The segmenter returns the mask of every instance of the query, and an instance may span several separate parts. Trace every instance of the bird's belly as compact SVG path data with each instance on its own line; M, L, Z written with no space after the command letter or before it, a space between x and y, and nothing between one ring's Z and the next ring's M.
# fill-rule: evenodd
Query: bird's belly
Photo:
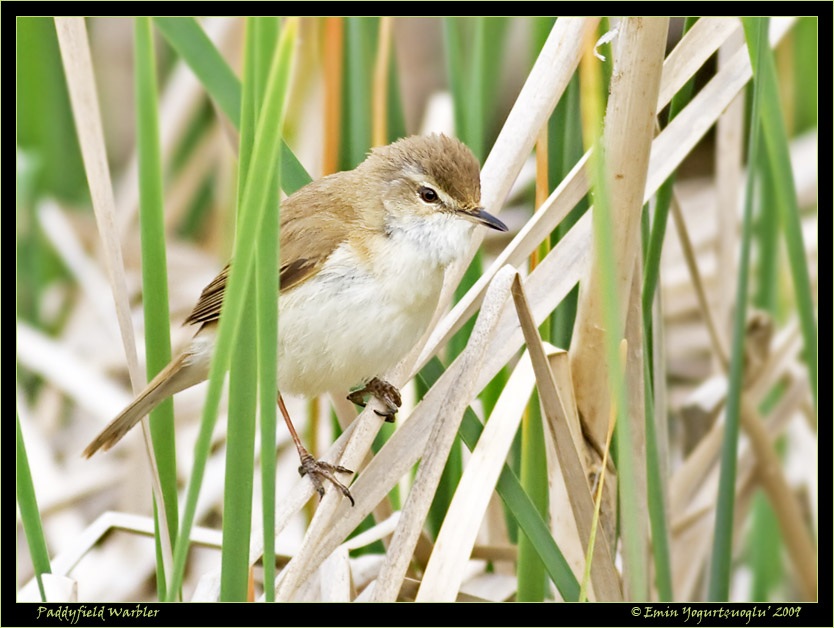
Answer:
M330 391L345 391L376 376L382 376L404 358L427 328L436 307L443 277L442 269L424 270L417 276L412 273L395 273L389 281L380 280L368 273L351 268L347 270L337 265L331 265L316 276L282 295L279 300L279 345L278 349L279 389L284 393L311 396Z

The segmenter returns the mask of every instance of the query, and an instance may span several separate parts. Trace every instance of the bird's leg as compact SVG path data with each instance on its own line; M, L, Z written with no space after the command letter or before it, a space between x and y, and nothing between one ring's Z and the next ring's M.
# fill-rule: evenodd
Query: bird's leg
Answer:
M298 470L301 476L308 476L312 482L321 499L324 495L323 478L328 480L336 486L350 501L352 506L356 504L348 488L336 478L335 473L354 473L351 470L339 465L335 465L315 459L302 444L290 418L282 397L279 391L278 400L278 405L299 454L301 464Z
M386 406L386 411L382 412L375 410L376 414L385 418L386 422L394 422L396 413L401 405L401 396L399 390L391 384L381 379L374 377L361 389L351 392L346 398L353 403L362 407L366 406L365 399L365 395L373 395Z

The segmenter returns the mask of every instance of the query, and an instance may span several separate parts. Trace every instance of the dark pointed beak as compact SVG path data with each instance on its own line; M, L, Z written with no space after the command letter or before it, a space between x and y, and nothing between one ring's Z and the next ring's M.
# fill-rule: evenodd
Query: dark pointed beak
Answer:
M502 232L507 232L508 228L501 220L485 211L483 208L479 208L470 215L475 221L483 225Z

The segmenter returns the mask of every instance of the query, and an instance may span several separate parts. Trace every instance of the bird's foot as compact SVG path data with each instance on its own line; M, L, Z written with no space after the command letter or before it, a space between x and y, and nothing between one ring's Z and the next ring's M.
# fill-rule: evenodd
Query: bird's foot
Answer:
M304 451L300 458L301 464L298 469L300 475L309 477L320 497L323 498L325 492L323 484L323 479L328 480L338 488L344 496L350 500L352 506L355 505L354 499L351 494L348 488L336 478L335 473L353 473L353 471L342 466L320 461L315 458L308 452Z
M347 396L347 399L353 403L362 407L366 405L365 398L369 395L375 396L381 403L385 405L386 410L382 412L375 410L376 414L385 418L386 422L394 422L396 414L402 402L399 390L393 385L381 379L374 377L361 389L354 391Z

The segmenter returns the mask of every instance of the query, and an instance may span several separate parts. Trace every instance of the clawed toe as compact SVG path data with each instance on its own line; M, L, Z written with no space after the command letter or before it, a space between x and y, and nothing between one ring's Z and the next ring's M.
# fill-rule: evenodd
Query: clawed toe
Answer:
M322 461L317 460L311 455L305 452L301 458L301 464L298 469L300 475L309 477L313 483L315 489L322 499L325 492L322 479L328 480L340 490L342 494L350 500L352 506L356 505L348 488L336 478L335 473L346 473L350 474L354 472L340 465L335 465Z
M366 384L364 388L354 391L347 396L348 400L362 407L366 406L365 399L365 395L373 395L386 407L385 411L374 410L377 415L385 418L386 422L394 422L396 414L402 402L399 390L391 384L378 378L373 378Z

